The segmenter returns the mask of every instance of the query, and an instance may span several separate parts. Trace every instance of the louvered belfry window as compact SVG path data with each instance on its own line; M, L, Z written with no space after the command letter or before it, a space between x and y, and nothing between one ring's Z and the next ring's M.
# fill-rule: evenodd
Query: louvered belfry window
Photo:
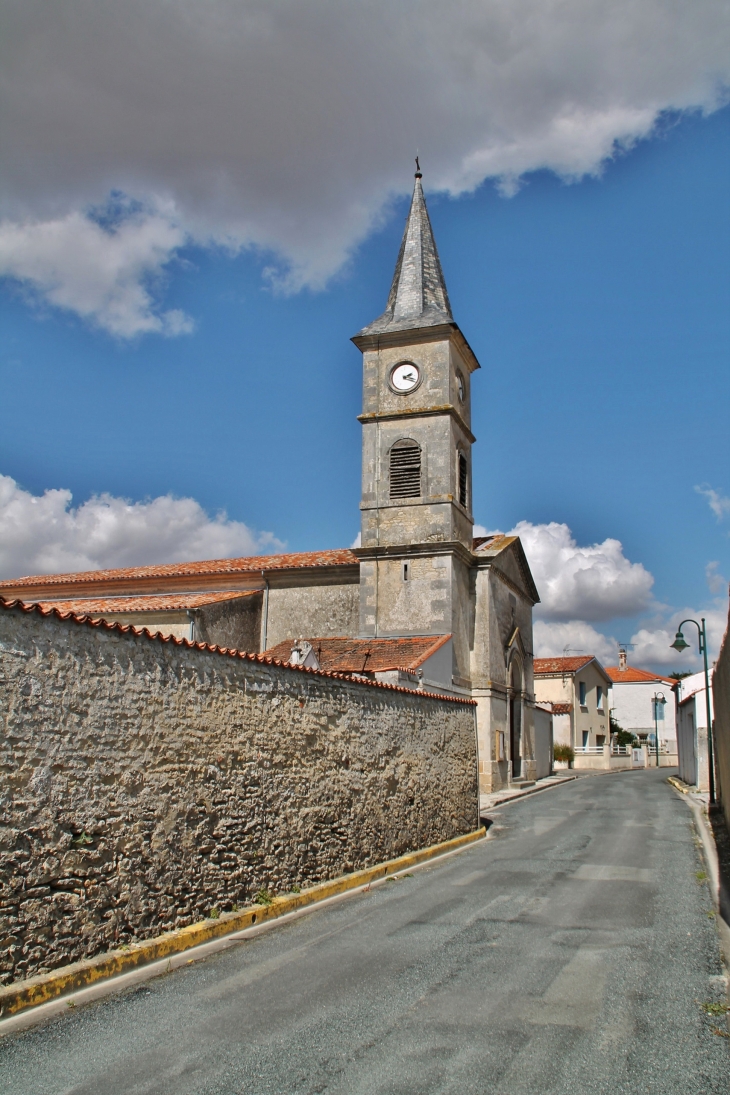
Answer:
M414 440L405 439L395 443L390 451L390 498L415 498L421 495L421 448Z
M467 507L467 492L468 474L467 461L465 455L459 451L458 460L459 494L459 501L462 506Z

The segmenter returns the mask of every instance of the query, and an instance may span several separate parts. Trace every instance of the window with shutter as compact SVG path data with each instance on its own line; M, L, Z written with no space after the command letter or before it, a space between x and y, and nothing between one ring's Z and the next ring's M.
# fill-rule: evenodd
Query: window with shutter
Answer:
M462 506L467 507L467 492L468 474L467 461L465 455L460 452L458 456L459 497L459 501Z
M390 451L390 498L402 498L419 497L421 493L421 448L414 440L407 439L394 443Z

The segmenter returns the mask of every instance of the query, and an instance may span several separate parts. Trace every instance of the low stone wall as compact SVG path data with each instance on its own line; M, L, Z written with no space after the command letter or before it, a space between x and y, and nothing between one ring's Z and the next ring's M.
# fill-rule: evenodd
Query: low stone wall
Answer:
M576 751L573 765L574 769L597 770L620 770L638 768L657 767L656 755L650 756L646 746L641 750L642 754L641 764L635 765L631 753L627 755L612 755L608 746L605 746L602 753L597 753L582 754ZM673 768L678 766L678 757L676 753L660 753L658 767L666 767Z
M258 891L282 892L315 883L473 830L478 816L474 705L272 664L255 655L230 654L172 639L153 638L118 625L90 624L0 603L0 981L5 983L177 927L253 900Z

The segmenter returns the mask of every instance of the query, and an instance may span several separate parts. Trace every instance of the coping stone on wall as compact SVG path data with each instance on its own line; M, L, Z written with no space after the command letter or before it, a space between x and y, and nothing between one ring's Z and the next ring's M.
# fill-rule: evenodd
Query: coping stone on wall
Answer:
M418 689L411 689L378 681L371 681L341 673L307 667L286 662L259 654L194 641L184 638L152 632L147 628L138 628L131 624L122 624L101 618L61 611L52 607L44 608L38 603L0 598L0 608L7 610L20 610L26 613L35 613L43 617L50 617L108 631L148 638L152 641L160 642L248 661L330 679L340 680L370 688L379 688L445 702L476 706L476 701L468 698L451 696Z

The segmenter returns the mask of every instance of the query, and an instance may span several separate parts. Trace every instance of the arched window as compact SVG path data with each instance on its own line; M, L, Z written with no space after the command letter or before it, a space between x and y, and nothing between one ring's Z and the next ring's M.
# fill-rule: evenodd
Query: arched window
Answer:
M468 488L468 468L466 456L461 450L458 454L458 494L459 502L464 508L468 508L467 504L468 496L467 490Z
M390 450L390 498L402 498L419 497L421 493L421 450L419 445L411 439L404 439L395 443Z

